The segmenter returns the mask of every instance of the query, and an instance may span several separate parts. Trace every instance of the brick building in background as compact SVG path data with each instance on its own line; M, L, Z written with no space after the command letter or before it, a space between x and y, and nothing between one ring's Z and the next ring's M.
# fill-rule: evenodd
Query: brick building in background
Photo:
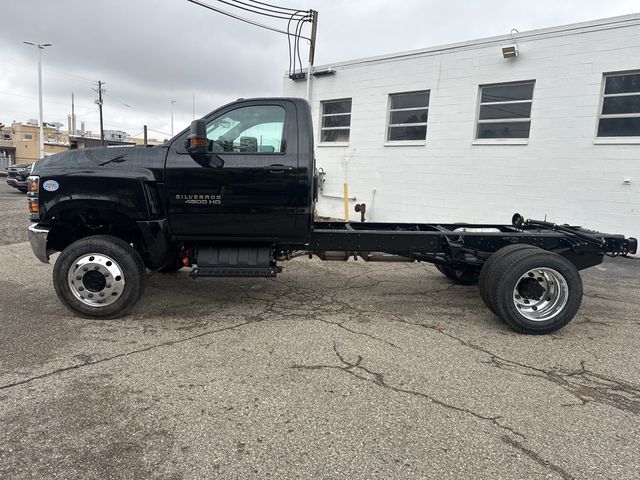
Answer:
M314 68L310 97L315 131L317 164L326 174L318 205L319 215L343 217L343 184L348 183L351 214L355 203L366 203L369 221L508 223L516 210L531 218L546 218L561 223L567 222L640 237L640 14L613 18L477 40L428 49L338 63ZM307 84L284 78L284 95L306 97Z
M5 126L0 132L0 157L4 165L28 163L32 163L39 159L40 152L39 139L39 125L37 121L30 121L26 123L15 122L9 127ZM45 155L50 155L69 150L69 136L65 132L61 132L58 125L48 123L44 121L44 145Z

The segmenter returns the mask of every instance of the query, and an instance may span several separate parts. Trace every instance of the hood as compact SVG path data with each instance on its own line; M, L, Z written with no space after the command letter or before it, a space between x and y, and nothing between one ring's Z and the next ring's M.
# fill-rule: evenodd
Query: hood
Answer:
M152 177L156 180L160 180L157 173L164 171L164 162L167 150L164 146L154 146L102 147L72 150L45 157L35 163L32 171L33 175L51 177L75 175L108 176L128 176Z
M21 164L16 164L5 167L8 169L6 170L20 170L25 169L32 166L34 164L28 163L23 163Z

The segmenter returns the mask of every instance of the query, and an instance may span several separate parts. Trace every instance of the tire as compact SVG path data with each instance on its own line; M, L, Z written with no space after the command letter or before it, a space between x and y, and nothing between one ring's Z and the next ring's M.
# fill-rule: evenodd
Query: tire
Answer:
M502 248L493 253L488 260L483 266L480 272L479 279L479 289L481 298L483 302L491 312L497 315L497 313L492 304L490 299L491 281L490 279L495 268L506 256L512 252L525 249L536 249L537 247L527 244L513 244Z
M506 254L494 268L489 281L491 303L499 317L517 332L529 334L547 334L562 328L573 319L579 309L583 294L582 281L577 269L569 260L557 254L540 249L539 248L513 250Z
M55 264L53 272L53 282L56 293L61 302L72 312L82 317L108 319L117 318L129 312L139 299L144 289L145 267L141 256L131 245L116 237L104 235L84 237L73 243L63 250Z
M449 265L444 265L436 264L435 267L445 276L456 284L465 285L474 285L478 283L479 273L477 269L467 267L459 268L455 268Z

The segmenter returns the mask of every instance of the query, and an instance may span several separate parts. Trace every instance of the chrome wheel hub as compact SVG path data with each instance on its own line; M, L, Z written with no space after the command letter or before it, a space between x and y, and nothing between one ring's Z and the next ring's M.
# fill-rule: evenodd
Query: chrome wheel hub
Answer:
M565 278L558 272L550 268L541 267L529 270L520 277L513 290L513 302L519 313L529 320L542 322L552 319L562 311L566 305L569 297L569 289Z
M68 274L68 284L73 295L84 304L93 307L103 307L114 303L121 295L125 286L125 279L121 267L111 258L103 254L91 253L78 258L72 266Z

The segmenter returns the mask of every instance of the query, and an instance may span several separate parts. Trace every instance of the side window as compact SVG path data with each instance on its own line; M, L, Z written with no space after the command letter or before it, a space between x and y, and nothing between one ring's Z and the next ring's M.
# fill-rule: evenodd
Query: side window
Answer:
M210 147L213 152L224 153L283 153L285 147L283 139L285 116L285 109L280 106L264 105L242 107L226 113L212 120L207 126L207 137L210 142Z
M620 74L605 74L604 80L605 84L603 93L602 106L598 127L598 137L640 137L640 72L628 72Z
M529 138L531 120L530 116L531 112L534 85L534 81L521 82L504 84L485 85L480 87L480 105L477 122L476 139L510 139L514 138L523 139Z
M406 93L394 94L389 95L389 108L387 132L387 141L425 140L427 132L427 125L430 90Z
M343 99L341 100L321 101L321 118L320 143L337 142L348 142L350 135L350 128L352 99Z

